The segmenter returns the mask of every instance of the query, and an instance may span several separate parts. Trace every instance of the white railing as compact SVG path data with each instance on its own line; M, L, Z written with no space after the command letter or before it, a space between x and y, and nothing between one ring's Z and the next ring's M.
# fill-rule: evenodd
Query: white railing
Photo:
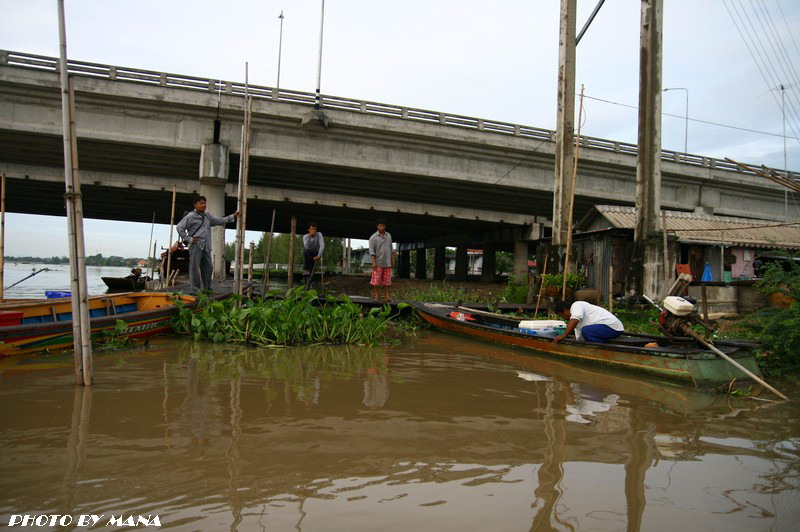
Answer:
M556 142L556 134L553 130L426 110L327 95L321 95L321 106L324 108L391 117L412 121L430 123L552 142ZM74 75L148 84L180 89L234 95L245 95L245 83L218 80L78 61L68 60L68 71ZM725 170L749 174L753 173L725 160L662 149L662 160L695 166ZM58 58L4 50L0 50L0 67L4 65L52 71L58 71ZM285 103L314 105L315 93L252 85L248 85L249 94L255 97ZM634 144L592 137L582 136L581 147L636 156L638 147ZM789 172L790 178L797 178L796 174Z

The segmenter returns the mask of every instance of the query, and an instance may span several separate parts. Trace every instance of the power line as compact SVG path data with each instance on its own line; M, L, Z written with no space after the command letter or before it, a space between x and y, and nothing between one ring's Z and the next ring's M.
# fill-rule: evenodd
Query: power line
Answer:
M759 134L783 138L783 135L774 133L756 130L708 121L700 119L689 118L689 122L694 122L726 128ZM638 110L637 106L616 102L600 98L584 95L584 98L599 101L605 103L616 105ZM662 113L663 116L667 116L685 119L687 118L685 116L668 113ZM787 135L787 138L800 141L800 137Z
M731 7L727 6L727 0L722 0L734 24L765 82L770 89L774 100L779 107L786 121L786 105L785 90L783 99L779 100L774 89L784 84L780 83L777 71L762 42L749 15L740 0L738 0L741 10L741 14L732 0ZM790 98L788 108L789 112L787 122L795 137L799 136L796 126L799 116ZM737 14L735 18L732 12L731 8ZM752 30L752 34L747 28L748 24ZM740 18L738 23L736 17ZM747 24L744 23L747 18Z

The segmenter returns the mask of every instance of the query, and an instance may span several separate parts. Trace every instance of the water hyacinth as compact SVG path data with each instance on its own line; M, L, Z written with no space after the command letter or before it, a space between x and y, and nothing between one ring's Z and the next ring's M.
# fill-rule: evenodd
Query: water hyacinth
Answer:
M337 301L320 302L315 291L305 291L300 287L287 291L283 299L266 299L258 301L242 300L241 306L237 304L239 300L236 296L223 301L202 301L198 313L186 308L180 309L173 323L176 332L191 334L195 340L208 340L216 342L249 343L267 347L303 344L375 344L385 339L391 310L388 306L372 309L366 314L362 314L362 308L343 296Z

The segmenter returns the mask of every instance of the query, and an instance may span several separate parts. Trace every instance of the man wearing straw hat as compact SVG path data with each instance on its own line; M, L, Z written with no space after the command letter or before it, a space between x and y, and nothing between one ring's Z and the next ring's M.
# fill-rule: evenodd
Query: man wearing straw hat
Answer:
M201 291L209 292L211 288L211 276L213 268L211 254L211 227L231 223L240 215L239 211L224 217L218 218L206 212L206 198L202 196L196 196L193 203L195 209L188 213L177 225L177 231L184 244L189 246L190 259L189 270L191 289L190 293L194 295Z

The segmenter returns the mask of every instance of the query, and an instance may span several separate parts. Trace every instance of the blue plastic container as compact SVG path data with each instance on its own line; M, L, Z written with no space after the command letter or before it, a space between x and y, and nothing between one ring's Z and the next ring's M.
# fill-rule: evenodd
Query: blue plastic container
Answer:
M63 298L67 298L71 297L71 291L56 291L46 290L45 295L47 299Z

